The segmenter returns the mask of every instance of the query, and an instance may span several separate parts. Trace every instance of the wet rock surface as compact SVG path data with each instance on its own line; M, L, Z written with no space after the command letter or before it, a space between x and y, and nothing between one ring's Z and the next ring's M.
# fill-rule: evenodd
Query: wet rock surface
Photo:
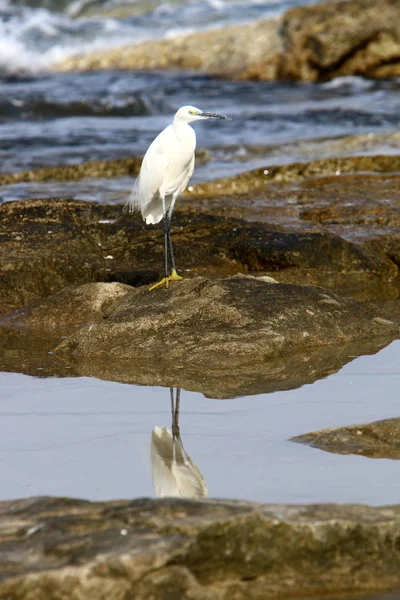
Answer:
M235 176L192 186L192 190L188 195L193 196L209 194L213 195L254 193L258 192L271 184L300 183L312 178L327 176L337 176L361 172L363 176L367 173L398 175L400 168L400 155L383 155L324 158L305 162L297 162L280 165L267 166L244 172Z
M62 377L85 376L111 381L134 384L170 387L174 386L198 392L212 398L228 398L293 389L333 374L360 355L373 354L379 351L392 341L393 336L358 340L350 342L304 349L270 357L262 362L241 363L239 369L235 361L231 365L215 363L205 370L203 363L186 362L184 368L164 355L164 360L120 358L111 361L107 355L85 357L62 353L57 353L53 350L67 338L73 335L82 327L82 323L74 325L65 322L81 317L75 301L80 301L81 314L92 315L90 324L103 322L106 314L86 303L99 292L91 292L86 288L106 287L110 284L88 284L59 293L28 309L24 309L2 318L0 324L0 367L2 371L24 373L29 375L46 377L53 376ZM56 323L61 316L62 325Z
M185 35L163 40L144 42L134 46L126 46L109 51L100 51L84 55L79 55L54 66L54 70L87 70L111 68L138 69L170 68L177 69L199 69L214 74L233 78L251 76L258 79L256 69L260 70L259 63L263 63L264 79L276 79L279 51L283 49L279 31L280 19L261 21L247 25L240 25Z
M365 424L353 425L342 427L322 430L294 437L292 441L309 445L329 452L343 454L355 454L372 458L377 458L400 459L400 418L396 417Z
M136 69L169 68L201 69L215 75L233 78L273 80L278 79L308 80L315 81L326 80L341 75L364 75L370 77L389 77L398 76L400 72L400 33L398 0L352 0L323 2L315 5L298 7L288 10L283 17L242 25L181 36L166 40L147 42L114 50L97 52L67 59L54 68L62 70L118 68Z
M103 178L112 178L125 176L136 177L139 173L142 157L136 157L122 158L111 160L91 161L73 165L66 165L50 167L45 167L37 169L12 173L0 173L0 185L4 185L34 181L38 182L55 181L76 181L86 178L102 177ZM205 164L209 159L209 153L203 149L196 149L196 164Z
M360 505L275 506L231 501L138 500L97 503L61 498L30 498L0 503L0 597L18 600L89 598L103 599L126 597L164 599L168 589L176 597L220 600L271 597L297 597L309 595L319 598L328 593L387 590L400 588L400 556L398 545L400 530L400 507L372 508Z
M79 356L59 354L53 350L65 339L75 334L83 324L58 324L55 317L71 318L76 310L75 300L80 300L82 314L91 315L92 322L102 322L101 312L85 304L92 294L80 290L89 287L106 286L110 284L89 284L54 295L36 306L16 312L0 319L0 369L4 372L16 372L38 377L64 377L87 376L105 380L133 384L170 387L174 386L198 392L213 398L228 398L293 389L333 374L360 355L373 354L379 351L392 341L392 336L358 340L350 343L305 349L299 351L272 357L262 363L241 364L239 369L234 363L232 370L226 365L214 364L212 369L205 370L202 364L186 363L184 369L177 363L165 361L120 359L111 361L106 356L91 357L86 360ZM69 295L71 299L64 304L61 300Z
M117 373L130 361L133 366L125 371L124 382L143 365L142 377L153 368L161 376L170 369L170 376L174 377L174 365L180 365L184 372L188 371L187 379L203 370L203 379L215 380L214 386L218 387L218 380L239 369L245 374L232 379L246 381L246 365L248 370L247 377L259 366L272 361L271 369L277 369L276 357L299 351L313 352L318 348L374 338L381 344L383 338L397 337L400 331L400 312L395 302L391 311L387 306L384 311L373 305L343 298L318 287L266 283L257 279L236 277L222 280L211 280L198 277L174 285L149 292L147 287L133 289L109 307L107 316L84 326L61 343L56 349L57 354L75 358L81 373L90 375L112 373L118 379ZM51 319L50 301L45 301L43 312ZM67 323L70 302L66 300L63 321ZM307 371L303 366L297 377L304 377ZM56 302L58 315L63 309L61 302ZM284 375L294 366L290 360ZM73 310L70 318L76 318Z
M130 176L135 177L139 172L141 162L140 158L134 157L132 158L120 159L105 161L93 161L75 165L66 165L54 167L46 167L38 169L13 173L0 173L0 185L12 184L22 182L58 180L56 181L73 180L79 180L86 177L105 177Z
M156 281L163 261L163 231L161 226L146 227L140 216L124 215L120 206L104 206L66 199L38 199L2 204L0 208L0 255L0 307L3 314L30 304L72 285L100 281L117 282L138 286ZM292 283L315 283L330 287L354 280L359 284L390 282L397 275L398 269L391 260L377 252L368 252L336 235L311 227L295 230L262 223L249 223L241 220L217 216L177 212L174 216L173 231L177 263L186 272L216 276L234 274L244 271L283 277Z
M282 33L285 49L280 66L280 73L284 78L307 80L323 80L343 75L364 75L370 77L384 77L397 76L400 72L399 52L400 46L399 5L398 0L352 0L337 2L325 2L311 6L293 8L285 14L282 26Z
M0 325L11 326L15 324L22 324L32 326L36 328L52 328L56 331L67 325L77 325L101 321L107 317L109 311L116 302L132 291L132 287L124 284L114 282L106 284L102 283L85 284L81 286L67 288L57 294L52 295L35 305L15 311L15 312L0 319Z
M248 220L290 225L294 227L321 227L359 245L367 253L388 260L398 269L400 254L400 177L396 172L400 166L398 156L367 156L319 160L310 162L268 167L249 172L230 178L194 186L187 198L182 199L181 206L186 211L212 212L222 216L227 214ZM398 278L393 270L392 289L364 283L357 298L396 298L399 294ZM289 272L278 274L279 281L291 281ZM346 284L341 288L336 281L336 290L346 294ZM314 279L313 283L327 284Z

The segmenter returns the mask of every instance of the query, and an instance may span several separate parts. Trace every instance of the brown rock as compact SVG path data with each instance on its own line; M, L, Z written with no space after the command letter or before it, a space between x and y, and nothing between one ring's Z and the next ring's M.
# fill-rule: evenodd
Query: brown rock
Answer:
M85 284L78 287L69 287L56 294L49 296L36 305L21 309L3 318L0 323L10 325L14 323L22 323L36 327L45 328L57 328L61 330L62 326L84 324L91 322L104 320L112 306L132 290L131 286L115 282L113 283L95 283Z
M131 157L111 160L94 161L90 161L75 165L67 165L51 167L46 167L38 169L13 173L0 173L0 185L5 185L23 182L38 181L42 182L55 180L60 181L74 181L89 177L95 177L110 178L127 176L132 177L136 177L139 173L142 157ZM210 159L210 155L208 151L203 149L196 149L196 164L204 164Z
M232 177L220 179L205 183L191 186L192 190L187 194L191 196L208 195L243 194L251 192L256 193L262 191L271 184L298 183L315 177L330 176L361 172L364 177L365 172L374 173L390 173L393 177L400 169L400 155L374 155L368 156L337 157L318 159L307 162L298 162L281 165L267 166L241 173Z
M199 392L211 398L225 398L293 389L336 372L357 356L375 353L391 342L392 338L381 338L363 339L346 344L312 348L272 357L261 364L255 363L241 364L240 369L235 366L230 370L226 365L213 364L212 372L195 363L187 364L183 370L179 364L159 361L121 359L111 361L104 356L87 360L56 354L53 349L67 336L75 333L81 324L65 324L66 319L74 320L75 300L80 300L82 314L91 315L90 323L103 322L105 314L90 305L90 300L95 294L81 293L80 288L103 286L107 288L110 284L89 284L73 288L50 297L35 307L18 311L0 320L0 369L4 372L16 372L41 377L61 377L88 376L106 380L134 384L171 387L175 386ZM70 302L61 302L69 293L72 300L72 311L66 309ZM46 307L50 307L49 314L45 313ZM400 305L398 317L400 322Z
M210 212L223 216L227 214L248 220L266 221L277 224L285 223L297 228L313 224L338 235L361 246L368 255L386 257L398 269L400 262L400 178L396 172L400 167L399 156L367 156L359 157L324 159L309 162L269 167L248 172L234 177L194 186L187 201L183 199L180 205L184 210ZM351 292L358 299L378 298L393 299L399 297L399 281L394 270L392 283L387 286L376 286L371 282L360 285L357 293ZM290 270L275 275L279 281L292 282ZM335 289L341 293L349 294L345 280L342 287L336 278ZM326 279L322 282L314 278L313 283L329 286Z
M394 76L399 72L400 56L400 4L398 0L346 0L338 2L324 2L313 6L297 7L289 10L284 16L282 27L285 51L281 56L281 64L279 68L279 77L306 80L323 80L342 75L364 75L369 77Z
M329 452L343 454L355 454L365 456L372 458L379 458L400 459L400 417L377 421L370 423L322 430L294 437L292 441L309 445Z
M92 70L108 68L140 69L167 68L201 69L210 73L233 77L252 77L270 79L276 79L276 64L282 43L278 33L280 18L252 23L248 25L241 25L184 35L169 39L145 42L137 45L72 57L52 67L56 70L66 71L75 70ZM263 76L258 75L262 70Z
M12 173L0 173L0 185L12 184L21 182L57 180L62 181L79 180L86 177L107 177L130 176L135 177L139 172L142 158L134 157L132 158L118 159L107 161L93 161L87 162L77 165L68 165L56 167L47 167L39 169Z
M398 545L400 533L400 507L375 508L359 505L279 506L230 501L140 500L91 503L79 500L46 498L0 502L0 597L15 600L68 600L74 598L105 600L133 597L137 600L165 600L167 591L175 598L206 600L254 599L311 596L319 599L326 594L398 589L400 585L400 559Z
M106 319L85 326L62 342L55 350L60 355L71 356L78 362L80 373L118 378L117 374L125 370L124 381L138 377L137 372L154 371L161 377L171 368L170 377L175 378L175 364L187 371L187 382L203 369L203 379L210 379L223 395L241 379L242 385L264 367L266 372L261 380L265 385L267 375L277 369L279 356L287 356L299 351L314 353L318 348L334 345L338 346L362 339L380 340L398 336L400 329L400 312L393 310L394 317L372 305L340 297L317 287L266 283L255 279L237 277L223 280L209 280L200 277L151 292L145 287L132 290L110 307ZM289 386L286 378L297 359L291 359L283 376L278 378L279 385ZM228 381L232 375L232 381L221 387L221 375ZM234 373L239 369L246 374L238 378ZM67 323L69 302L63 320ZM181 381L174 380L169 385L180 385ZM209 390L214 386L210 382L205 388ZM305 357L298 356L297 364ZM304 366L298 376L304 375ZM260 386L260 377L254 377Z
M147 284L158 279L158 270L163 263L163 227L146 227L140 216L124 215L120 207L99 205L65 199L36 199L0 205L0 305L3 313L31 304L68 286L97 281L111 281L137 285ZM397 268L389 259L363 252L359 247L334 235L313 229L295 232L282 227L199 214L185 214L177 212L172 223L178 265L187 271L214 276L233 274L245 270L275 275L280 273L294 281L316 283L335 288L335 281L341 284L355 280L357 287L375 281L380 284L393 278L397 273Z
M318 4L298 7L288 10L282 18L263 20L247 25L234 26L176 37L171 39L146 42L133 46L72 57L55 66L59 70L79 70L113 68L143 69L158 68L172 68L199 69L215 75L234 78L274 80L279 79L312 80L325 80L341 75L364 75L370 77L389 77L398 76L400 69L400 8L398 0L343 0L323 2Z

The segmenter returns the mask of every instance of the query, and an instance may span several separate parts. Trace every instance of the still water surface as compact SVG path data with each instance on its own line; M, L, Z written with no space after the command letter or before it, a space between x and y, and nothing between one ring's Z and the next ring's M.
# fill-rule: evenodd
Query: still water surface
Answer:
M224 400L207 399L201 394L181 390L180 434L186 451L202 473L211 497L248 499L255 501L288 503L349 502L379 505L398 503L400 499L399 461L332 454L288 441L290 437L320 429L399 416L400 358L400 341L396 341L375 355L359 357L348 364L338 373L295 390ZM171 426L170 397L168 388L136 386L103 381L92 378L35 378L20 374L0 373L0 499L40 495L72 496L93 499L109 499L154 496L150 453L152 431L154 426Z

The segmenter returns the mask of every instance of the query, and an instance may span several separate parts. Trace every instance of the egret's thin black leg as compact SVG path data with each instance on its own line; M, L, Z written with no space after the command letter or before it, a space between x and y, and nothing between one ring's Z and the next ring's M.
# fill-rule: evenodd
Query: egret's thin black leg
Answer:
M160 281L149 288L150 292L151 291L165 284L168 289L169 282L182 280L183 279L176 271L175 260L173 250L170 229L171 231L171 217L176 198L177 197L173 196L168 214L166 211L165 198L161 198L162 202L164 231L164 257L165 277ZM169 262L171 262L172 267L170 275L168 270Z
M174 399L174 388L172 387L170 387L170 398L171 408L172 422L172 426L173 426L175 410Z
M176 391L175 411L177 422L179 421L180 402L180 398L181 388L177 388Z
M172 419L172 432L174 437L178 439L180 435L179 426L179 421L180 399L180 388L176 388L176 396L174 400L173 392L174 388L170 388L171 401Z
M168 227L168 240L170 253L171 263L172 269L171 274L174 278L175 276L179 277L177 274L174 254L171 235L171 225L172 215L174 207L176 200L177 196L172 196L171 204L167 215Z
M171 262L172 270L176 272L176 267L174 254L171 235L171 217L170 212L167 217L168 227L167 225L167 230L169 249L169 253Z
M167 278L169 275L169 263L168 259L169 247L169 237L168 224L167 219L164 219L164 263L165 277Z
M164 259L165 277L167 278L169 277L168 258L169 234L169 220L165 205L165 199L163 196L162 201L163 214L164 234Z

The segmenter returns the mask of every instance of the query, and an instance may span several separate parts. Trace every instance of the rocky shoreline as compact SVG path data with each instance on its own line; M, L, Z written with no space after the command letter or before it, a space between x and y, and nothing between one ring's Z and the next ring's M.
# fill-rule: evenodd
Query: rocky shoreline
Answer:
M205 383L202 373L205 367L214 375L208 379L204 391L211 395L226 396L250 390L267 391L275 378L276 389L295 386L311 377L301 366L301 355L324 356L314 374L314 379L323 374L330 364L342 365L340 347L358 343L360 349L368 338L371 353L399 335L400 198L399 193L398 156L372 156L314 161L260 169L227 179L194 186L181 200L174 216L173 232L177 261L188 281L149 293L147 287L158 279L162 261L162 227L146 227L139 216L123 214L121 206L100 205L64 198L24 200L0 205L0 301L4 340L11 339L10 327L45 328L55 344L57 330L73 331L72 338L60 347L60 354L70 355L76 373L149 384L156 359L159 385L176 385L201 390ZM119 176L121 169L134 169L138 159L82 164L74 176ZM33 178L69 178L71 167L33 172ZM125 369L111 368L101 358L108 355L111 346ZM132 329L140 333L140 353L136 356L130 343ZM185 358L185 377L172 366ZM283 361L289 347L296 350L292 361ZM226 365L219 365L221 355L229 357ZM329 345L337 346L336 352L322 349ZM187 316L201 314L201 321ZM2 182L6 184L11 176L5 175Z
M137 600L175 598L205 600L312 597L318 599L333 593L349 595L354 591L369 593L400 588L400 555L398 545L400 530L400 507L373 508L360 505L279 506L230 501L190 501L177 499L120 501L106 503L56 498L33 498L0 503L0 597L15 600L30 600L83 598L100 600L133 597Z
M21 372L35 373L37 348L45 348L55 374L63 376L62 362L73 368L67 373L149 385L182 386L217 398L295 388L336 371L358 354L377 351L400 336L400 306L399 293L400 235L399 156L334 159L265 168L228 179L194 186L181 202L174 218L173 236L178 263L187 280L149 292L149 284L157 280L162 262L162 227L145 227L140 217L124 214L119 206L93 204L66 198L34 199L0 205L0 341L3 370L13 370L23 334L29 332ZM228 501L139 500L98 503L67 499L33 498L0 503L0 598L19 600L61 600L68 598L165 598L166 591L181 599L216 600L275 597L299 598L400 589L400 507L371 508L366 506L276 506ZM331 451L398 458L398 418L387 422L305 434L293 440ZM82 164L75 177L135 173L138 161ZM1 176L3 184L28 177L46 179L74 177L73 168ZM353 445L361 430L365 446Z
M107 69L113 68L130 69L150 69L159 68L200 70L216 76L234 79L324 81L340 76L358 75L375 78L397 77L400 73L400 28L398 16L398 0L382 0L378 3L373 0L331 1L318 4L291 8L281 17L269 20L262 20L246 25L240 25L190 34L163 40L144 42L136 45L71 57L52 68L63 71Z
M226 179L195 186L180 200L173 224L178 264L188 276L201 275L220 277L239 273L268 276L281 283L317 285L362 300L395 300L399 295L400 235L399 157L395 155L330 159L259 169ZM123 214L121 206L100 205L60 198L6 203L0 206L1 222L0 315L15 310L61 290L66 286L96 281L126 283L136 286L156 282L162 262L162 227L145 227L140 217ZM32 173L31 178L68 178L70 169L76 177L97 176L119 176L122 170L137 165L138 159L82 164L76 173L70 168L51 168ZM2 175L1 183L6 184L27 174Z

